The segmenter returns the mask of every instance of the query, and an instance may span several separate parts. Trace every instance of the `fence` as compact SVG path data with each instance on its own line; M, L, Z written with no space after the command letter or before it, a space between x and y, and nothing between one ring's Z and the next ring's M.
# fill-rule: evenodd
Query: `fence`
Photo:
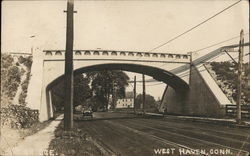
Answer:
M226 115L230 117L236 117L237 111L237 105L226 105ZM250 118L250 105L241 105L241 112L242 118Z

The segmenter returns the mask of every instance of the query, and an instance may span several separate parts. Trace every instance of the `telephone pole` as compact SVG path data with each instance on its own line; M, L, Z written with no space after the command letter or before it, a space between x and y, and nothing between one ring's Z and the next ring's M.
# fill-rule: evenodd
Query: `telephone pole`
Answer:
M64 78L65 90L65 94L64 113L64 129L67 130L67 131L72 129L73 127L73 30L73 22L74 4L74 0L68 0L67 3L67 20L66 39L66 43L65 62L65 74Z
M145 114L145 75L143 73L142 77L143 81L143 114Z
M133 96L134 99L134 103L133 101L134 107L134 113L136 113L135 107L136 95L136 76L134 76L134 87L133 91L134 97Z
M237 94L237 117L236 119L237 123L241 123L241 95L242 85L241 83L242 79L242 75L243 65L242 67L243 61L244 45L243 46L244 42L244 35L243 28L240 33L239 51L239 55L238 68L238 77Z

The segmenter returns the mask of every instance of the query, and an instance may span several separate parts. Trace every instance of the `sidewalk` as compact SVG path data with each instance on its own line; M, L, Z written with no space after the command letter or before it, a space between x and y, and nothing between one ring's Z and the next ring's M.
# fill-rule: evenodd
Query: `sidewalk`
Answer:
M45 153L48 153L47 149L48 149L50 142L54 137L54 132L57 127L61 121L63 117L63 115L60 115L53 121L49 124L49 126L42 130L32 135L27 137L15 147L12 149L7 150L5 156L42 156L44 152Z

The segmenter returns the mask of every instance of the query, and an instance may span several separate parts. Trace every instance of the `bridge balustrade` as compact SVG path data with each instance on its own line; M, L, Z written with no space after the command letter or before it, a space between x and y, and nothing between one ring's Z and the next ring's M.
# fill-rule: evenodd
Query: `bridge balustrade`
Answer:
M154 57L158 57L158 54L155 54L155 53L151 56Z
M122 56L126 56L126 53L124 52L120 52L121 57Z
M170 54L169 53L168 58L173 58L173 56L174 55Z
M57 51L56 50L55 55L62 55L61 51Z
M103 50L102 55L108 55L110 54L106 51L104 51Z
M150 53L144 53L145 58L146 57L150 57Z
M113 51L112 50L111 55L115 56L113 55L117 56L117 52Z
M79 58L79 59L83 58L84 59L88 59L90 56L92 60L93 59L121 59L121 57L128 57L128 59L138 59L139 57L144 60L147 59L147 60L150 59L160 61L176 61L177 58L178 60L178 61L190 63L189 62L190 55L186 54L181 54L161 53L156 53L142 52L122 51L114 51L96 50L73 50L74 58ZM64 59L65 51L66 50L44 50L45 54L45 60L48 59L52 59L50 60L57 59ZM107 58L103 57L105 56L110 56Z
M129 52L128 55L129 56L134 56L134 53L133 52Z
M84 55L91 55L90 51L86 51L85 50Z
M179 55L175 55L175 56L176 59L180 59L182 57Z
M165 54L161 54L160 56L161 58L165 58L166 57Z
M75 55L82 55L81 51L77 51L76 50Z
M94 51L93 55L100 55L99 51Z
M136 56L142 57L143 56L142 53L137 53Z

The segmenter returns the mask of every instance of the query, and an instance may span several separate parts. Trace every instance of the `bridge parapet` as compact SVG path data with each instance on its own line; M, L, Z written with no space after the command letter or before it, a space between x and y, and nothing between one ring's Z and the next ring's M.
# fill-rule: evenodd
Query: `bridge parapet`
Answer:
M170 62L176 62L189 63L190 61L190 55L188 54L183 54L163 53L155 53L143 52L123 51L118 51L98 50L74 50L73 53L73 57L75 60L80 59L88 59L107 60L111 60L109 59L116 60L138 60L145 61ZM65 55L65 50L44 50L44 60L60 60L64 59Z

